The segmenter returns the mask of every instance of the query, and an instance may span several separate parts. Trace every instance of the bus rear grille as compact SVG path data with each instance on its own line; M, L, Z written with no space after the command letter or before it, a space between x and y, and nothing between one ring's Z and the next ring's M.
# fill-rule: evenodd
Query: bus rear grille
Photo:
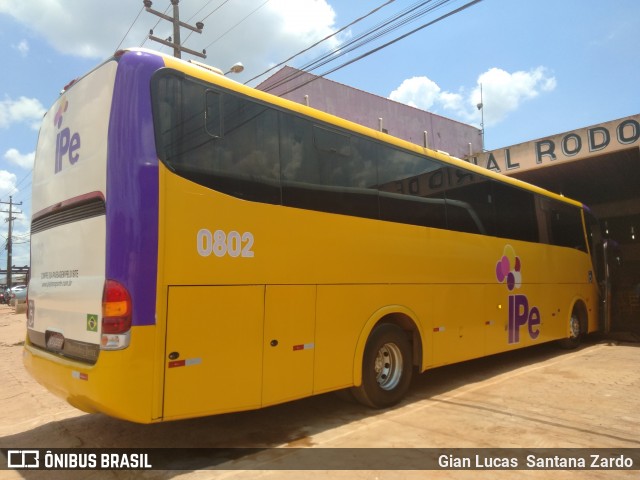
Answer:
M77 204L73 204L47 213L33 220L31 226L31 233L33 234L62 225L95 217L105 215L106 209L104 200L100 198L92 198L84 202Z

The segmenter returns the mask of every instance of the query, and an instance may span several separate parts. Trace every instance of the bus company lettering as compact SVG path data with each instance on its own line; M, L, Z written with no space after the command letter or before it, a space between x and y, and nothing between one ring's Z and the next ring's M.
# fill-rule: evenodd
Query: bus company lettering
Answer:
M79 159L80 155L78 151L81 144L79 132L72 133L68 126L61 130L64 114L68 108L68 100L64 98L54 118L54 123L58 129L56 141L56 147L54 173L61 172L63 165L63 159L66 157L71 165L75 164Z
M515 344L520 342L520 328L526 325L526 330L530 338L534 340L539 336L541 320L539 309L535 306L530 307L528 297L522 294L513 294L508 296L508 344ZM496 265L496 278L501 283L506 282L507 287L510 292L520 287L522 283L522 263L520 258L516 256L515 251L511 245L505 245L502 256Z

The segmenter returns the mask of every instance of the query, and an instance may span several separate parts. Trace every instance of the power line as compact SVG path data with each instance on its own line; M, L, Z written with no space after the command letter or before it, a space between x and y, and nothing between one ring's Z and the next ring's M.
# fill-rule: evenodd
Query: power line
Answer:
M474 0L434 20L424 24L417 28L398 37L393 40L371 50L320 75L298 85L279 95L283 96L292 92L306 85L319 78L321 78L338 70L358 61L391 45L413 34L440 21L464 10L482 1L483 0Z
M17 183L14 185L12 190L8 192L9 195L13 195L19 191L18 188L27 178L30 178L33 172L33 168L31 168L29 172Z
M189 22L194 18L207 6L212 3L213 0L210 0L193 15L186 21ZM226 0L201 20L201 23L204 23L204 19L205 20L212 14L226 4L229 0ZM184 43L188 42L187 41L193 33L191 30L183 42Z
M127 37L133 26L136 22L144 9L144 4L143 6L138 13L134 20L116 48L115 50L118 51L120 48L126 37Z
M416 3L384 20L365 31L332 49L326 52L298 68L297 71L292 72L267 87L266 91L272 90L294 80L302 75L306 72L309 73L318 68L336 59L345 54L365 45L373 40L373 37L366 42L365 39L381 29L390 25L417 9L424 6L433 0L427 0ZM447 2L452 0L443 0Z
M308 47L304 49L260 74L244 82L245 85L250 82L264 75L288 62L294 58L308 51L323 42L337 35L352 26L375 13L384 7L395 1L396 0L389 0L367 13L330 34Z
M223 6L231 0L225 0L224 2L217 7L211 12L207 15L201 20L203 22L210 16L218 10Z
M223 33L206 47L205 46L205 50L209 48L219 40L242 23L269 2L271 0L265 0L263 3L256 8L234 25Z
M202 23L214 13L231 0L224 0L219 6L215 8L200 21ZM192 15L188 21L190 21L201 11L208 5L210 4L212 0L211 0L204 6L193 15ZM190 32L187 36L184 41L185 44L188 39L189 39L193 32ZM205 51L207 47L206 46Z
M155 25L151 28L151 31L155 30L161 22L162 18L159 18ZM150 38L147 36L145 36L142 42L141 41L140 47L142 47L146 41ZM171 3L169 3L169 4L166 8L163 13L166 14L171 7Z
M210 0L206 3L187 20L187 22L189 22L193 20L197 15L209 5L214 1L212 0ZM227 0L222 4L227 3L225 2L230 0Z
M293 72L268 87L267 91L271 90L291 81L306 72L310 72L344 55L364 46L400 27L440 7L453 0L440 0L434 5L428 5L434 0L425 0L416 3L387 18L364 32L347 41L328 52L298 68L298 72Z

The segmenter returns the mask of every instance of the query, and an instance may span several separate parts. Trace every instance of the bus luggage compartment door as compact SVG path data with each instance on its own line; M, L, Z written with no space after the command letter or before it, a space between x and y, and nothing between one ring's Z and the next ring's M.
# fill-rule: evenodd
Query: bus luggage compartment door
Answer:
M177 286L168 288L167 332L165 356L164 411L163 416L166 420L208 415L260 407L262 387L262 355L264 304L264 285L252 286Z

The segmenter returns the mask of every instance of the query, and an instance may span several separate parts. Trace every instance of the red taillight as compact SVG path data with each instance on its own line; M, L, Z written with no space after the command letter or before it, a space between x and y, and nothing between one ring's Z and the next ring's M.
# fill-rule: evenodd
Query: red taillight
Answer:
M102 304L102 334L122 334L128 332L131 326L131 298L126 288L118 282L113 280L106 280L104 290Z

